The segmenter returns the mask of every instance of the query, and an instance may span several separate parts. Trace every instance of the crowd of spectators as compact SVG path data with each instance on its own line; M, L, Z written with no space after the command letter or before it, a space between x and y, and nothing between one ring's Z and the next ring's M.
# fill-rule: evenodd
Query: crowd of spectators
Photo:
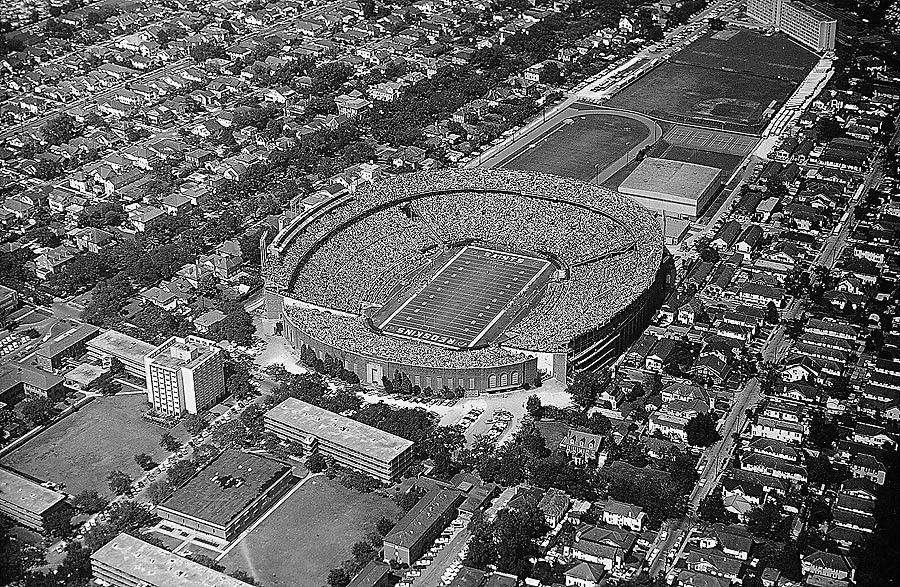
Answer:
M411 340L381 335L368 329L362 318L293 305L288 305L284 308L288 318L297 328L325 344L347 352L363 356L370 356L382 360L423 367L457 369L502 366L518 364L529 359L526 355L494 346L465 351L459 351Z
M538 173L506 170L452 169L396 176L358 190L351 200L310 221L283 247L281 255L272 255L267 270L269 287L312 304L358 315L364 306L385 304L387 294L406 282L408 274L451 244L472 239L514 250L553 253L568 271L568 278L549 282L545 295L507 334L513 347L539 351L562 351L572 338L603 325L644 292L655 278L663 250L661 231L655 216L618 193L581 182ZM364 335L368 345L383 344L386 352L427 353L434 348L426 343L405 342L399 345L395 339L345 328L331 331L352 334L355 341ZM395 200L399 204L369 213L375 207ZM325 325L330 319L321 317L304 323ZM409 208L404 205L414 195L453 190L416 197ZM352 219L351 224L339 232L333 229Z

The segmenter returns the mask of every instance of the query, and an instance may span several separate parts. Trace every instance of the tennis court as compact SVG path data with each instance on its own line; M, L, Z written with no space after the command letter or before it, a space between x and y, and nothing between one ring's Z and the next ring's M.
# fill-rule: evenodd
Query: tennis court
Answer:
M758 142L758 138L739 134L695 128L680 125L676 125L665 134L664 140L671 145L676 146L735 155L747 155L753 150Z
M512 319L529 299L531 293L548 279L554 266L546 259L475 245L460 248L424 285L418 284L400 293L400 304L389 303L372 320L384 333L452 348L474 347L489 341L492 334L501 330L507 320Z

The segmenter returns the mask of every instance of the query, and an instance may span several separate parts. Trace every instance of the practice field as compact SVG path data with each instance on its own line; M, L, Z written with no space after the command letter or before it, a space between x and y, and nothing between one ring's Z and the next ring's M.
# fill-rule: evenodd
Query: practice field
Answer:
M802 81L817 62L818 58L815 54L796 43L783 33L767 34L749 30L725 30L700 38L672 57L672 62L751 74L759 76L790 80L797 82Z
M399 305L388 303L372 320L384 333L453 348L473 347L489 341L491 334L507 324L503 318L512 318L523 302L528 300L529 294L546 281L553 269L553 265L545 259L478 246L466 246L461 249L438 270L423 287L416 285L400 294Z
M607 102L608 107L638 111L666 120L696 124L715 128L736 129L758 132L766 121L766 114L770 107L784 102L795 89L794 82L671 62L667 62L651 71L626 87Z
M531 143L503 161L497 166L510 169L543 172L585 181L589 181L646 139L650 134L650 129L640 121L617 115L592 113L586 114L574 114L578 109L571 109L562 114L566 117Z
M746 155L751 153L760 139L744 135L676 125L664 135L664 140L674 146L735 155Z
M3 465L43 480L64 484L66 493L76 494L86 489L94 489L107 496L111 495L105 478L111 470L121 470L137 478L143 473L134 460L135 454L148 453L158 462L169 454L158 446L164 430L142 420L141 415L147 410L145 394L98 398L56 423L3 458ZM187 440L188 436L180 425L169 431L181 441Z
M229 573L240 567L253 576L263 587L318 587L325 585L329 571L351 556L350 552L352 545L372 532L378 520L383 516L395 521L400 518L400 510L392 500L377 494L365 494L344 488L337 482L320 476L312 479L294 493L220 561Z

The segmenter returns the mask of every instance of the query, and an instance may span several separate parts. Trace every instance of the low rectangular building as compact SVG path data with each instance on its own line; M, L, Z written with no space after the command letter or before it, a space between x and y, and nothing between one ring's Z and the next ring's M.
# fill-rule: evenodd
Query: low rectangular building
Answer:
M226 450L214 461L199 471L172 495L156 507L157 516L179 526L226 541L233 539L274 503L289 487L294 479L290 466L263 457L234 450Z
M461 491L446 489L434 489L424 496L394 527L384 539L384 562L396 561L401 564L411 565L420 558L427 548L458 514L458 508L465 498L465 494Z
M648 157L639 164L618 188L619 192L628 196L649 209L661 211L671 216L693 220L700 216L712 200L722 181L722 169L679 161Z
M145 376L144 358L156 348L150 344L115 330L108 330L87 342L87 352L92 359L99 360L105 368L109 368L113 358L120 361L128 374L143 380Z
M39 484L9 470L0 468L0 513L8 517L17 523L34 530L43 533L52 522L54 518L69 518L72 514L72 510L66 502L64 494L45 488Z
M294 398L289 398L266 413L264 419L266 430L284 441L302 442L308 454L317 450L324 456L333 458L339 465L358 470L386 483L390 483L404 472L411 462L413 442Z
M66 358L75 358L84 354L87 349L87 342L99 334L99 328L89 324L78 324L65 332L55 337L39 348L35 355L35 362L44 370L53 371L61 368Z
M122 533L91 555L91 564L94 579L101 584L117 587L248 587L244 582L126 534Z

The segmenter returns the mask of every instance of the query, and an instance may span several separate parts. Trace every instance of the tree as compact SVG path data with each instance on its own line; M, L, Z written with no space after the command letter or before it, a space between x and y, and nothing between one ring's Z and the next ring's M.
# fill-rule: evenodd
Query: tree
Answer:
M181 444L171 433L167 432L161 436L159 444L160 447L169 452L174 452L181 448Z
M351 577L349 575L342 567L337 567L330 571L327 578L328 587L346 587L349 585Z
M150 470L155 468L156 464L153 460L152 456L145 453L141 453L134 456L135 461L141 469L145 470Z
M252 317L243 307L239 307L225 315L225 318L211 328L210 333L213 337L219 340L227 340L241 346L248 347L253 344L253 336L255 332Z
M780 320L780 316L777 308L773 301L769 301L766 308L766 322L773 324L778 324Z
M107 482L111 491L117 495L124 495L130 492L133 480L131 476L124 472L119 470L112 470L107 476Z
M78 541L72 541L66 547L66 555L56 572L57 584L64 585L72 585L83 584L92 576L92 569L90 557L92 553Z
M44 140L51 145L57 145L67 142L75 136L76 131L74 118L66 113L61 113L56 116L46 121L42 126L41 130Z
M573 402L584 410L588 410L595 405L601 393L608 382L606 377L600 373L582 371L577 374L572 384L568 386L567 390L571 397Z
M688 443L694 446L706 447L718 441L721 437L716 430L715 421L709 414L700 413L696 415L687 422L685 429L687 435Z
M209 556L202 554L190 554L187 558L192 561L206 567L219 572L224 572L225 567Z
M92 490L86 489L73 497L71 503L74 508L81 513L88 514L94 514L103 510L108 503L108 500L98 494L97 490Z
M242 569L236 569L228 575L233 578L248 584L252 586L256 585L256 580Z
M723 499L723 491L721 486L717 486L714 490L701 500L698 510L699 517L703 520L712 523L730 523L736 521L736 516L725 509Z
M388 535L394 527L395 523L391 520L383 516L376 522L376 531L379 535L383 537Z
M155 518L150 509L147 505L130 500L124 500L115 503L109 510L107 514L107 521L119 532L134 532L139 530L144 527L152 524Z
M327 465L323 456L318 452L313 452L307 459L306 465L308 470L314 473L318 473L323 471L326 469Z
M542 404L540 399L537 395L531 394L528 398L526 402L526 409L531 417L536 421L541 419L543 413L543 409Z
M171 489L167 482L161 481L153 481L146 486L146 493L148 498L152 504L156 505L168 498L171 493Z
M203 432L208 426L208 422L203 417L198 414L187 414L184 418L183 422L185 430L192 436L197 436Z
M36 397L21 402L20 407L22 416L29 425L33 427L48 423L54 416L54 412L53 404L49 399L41 397Z

